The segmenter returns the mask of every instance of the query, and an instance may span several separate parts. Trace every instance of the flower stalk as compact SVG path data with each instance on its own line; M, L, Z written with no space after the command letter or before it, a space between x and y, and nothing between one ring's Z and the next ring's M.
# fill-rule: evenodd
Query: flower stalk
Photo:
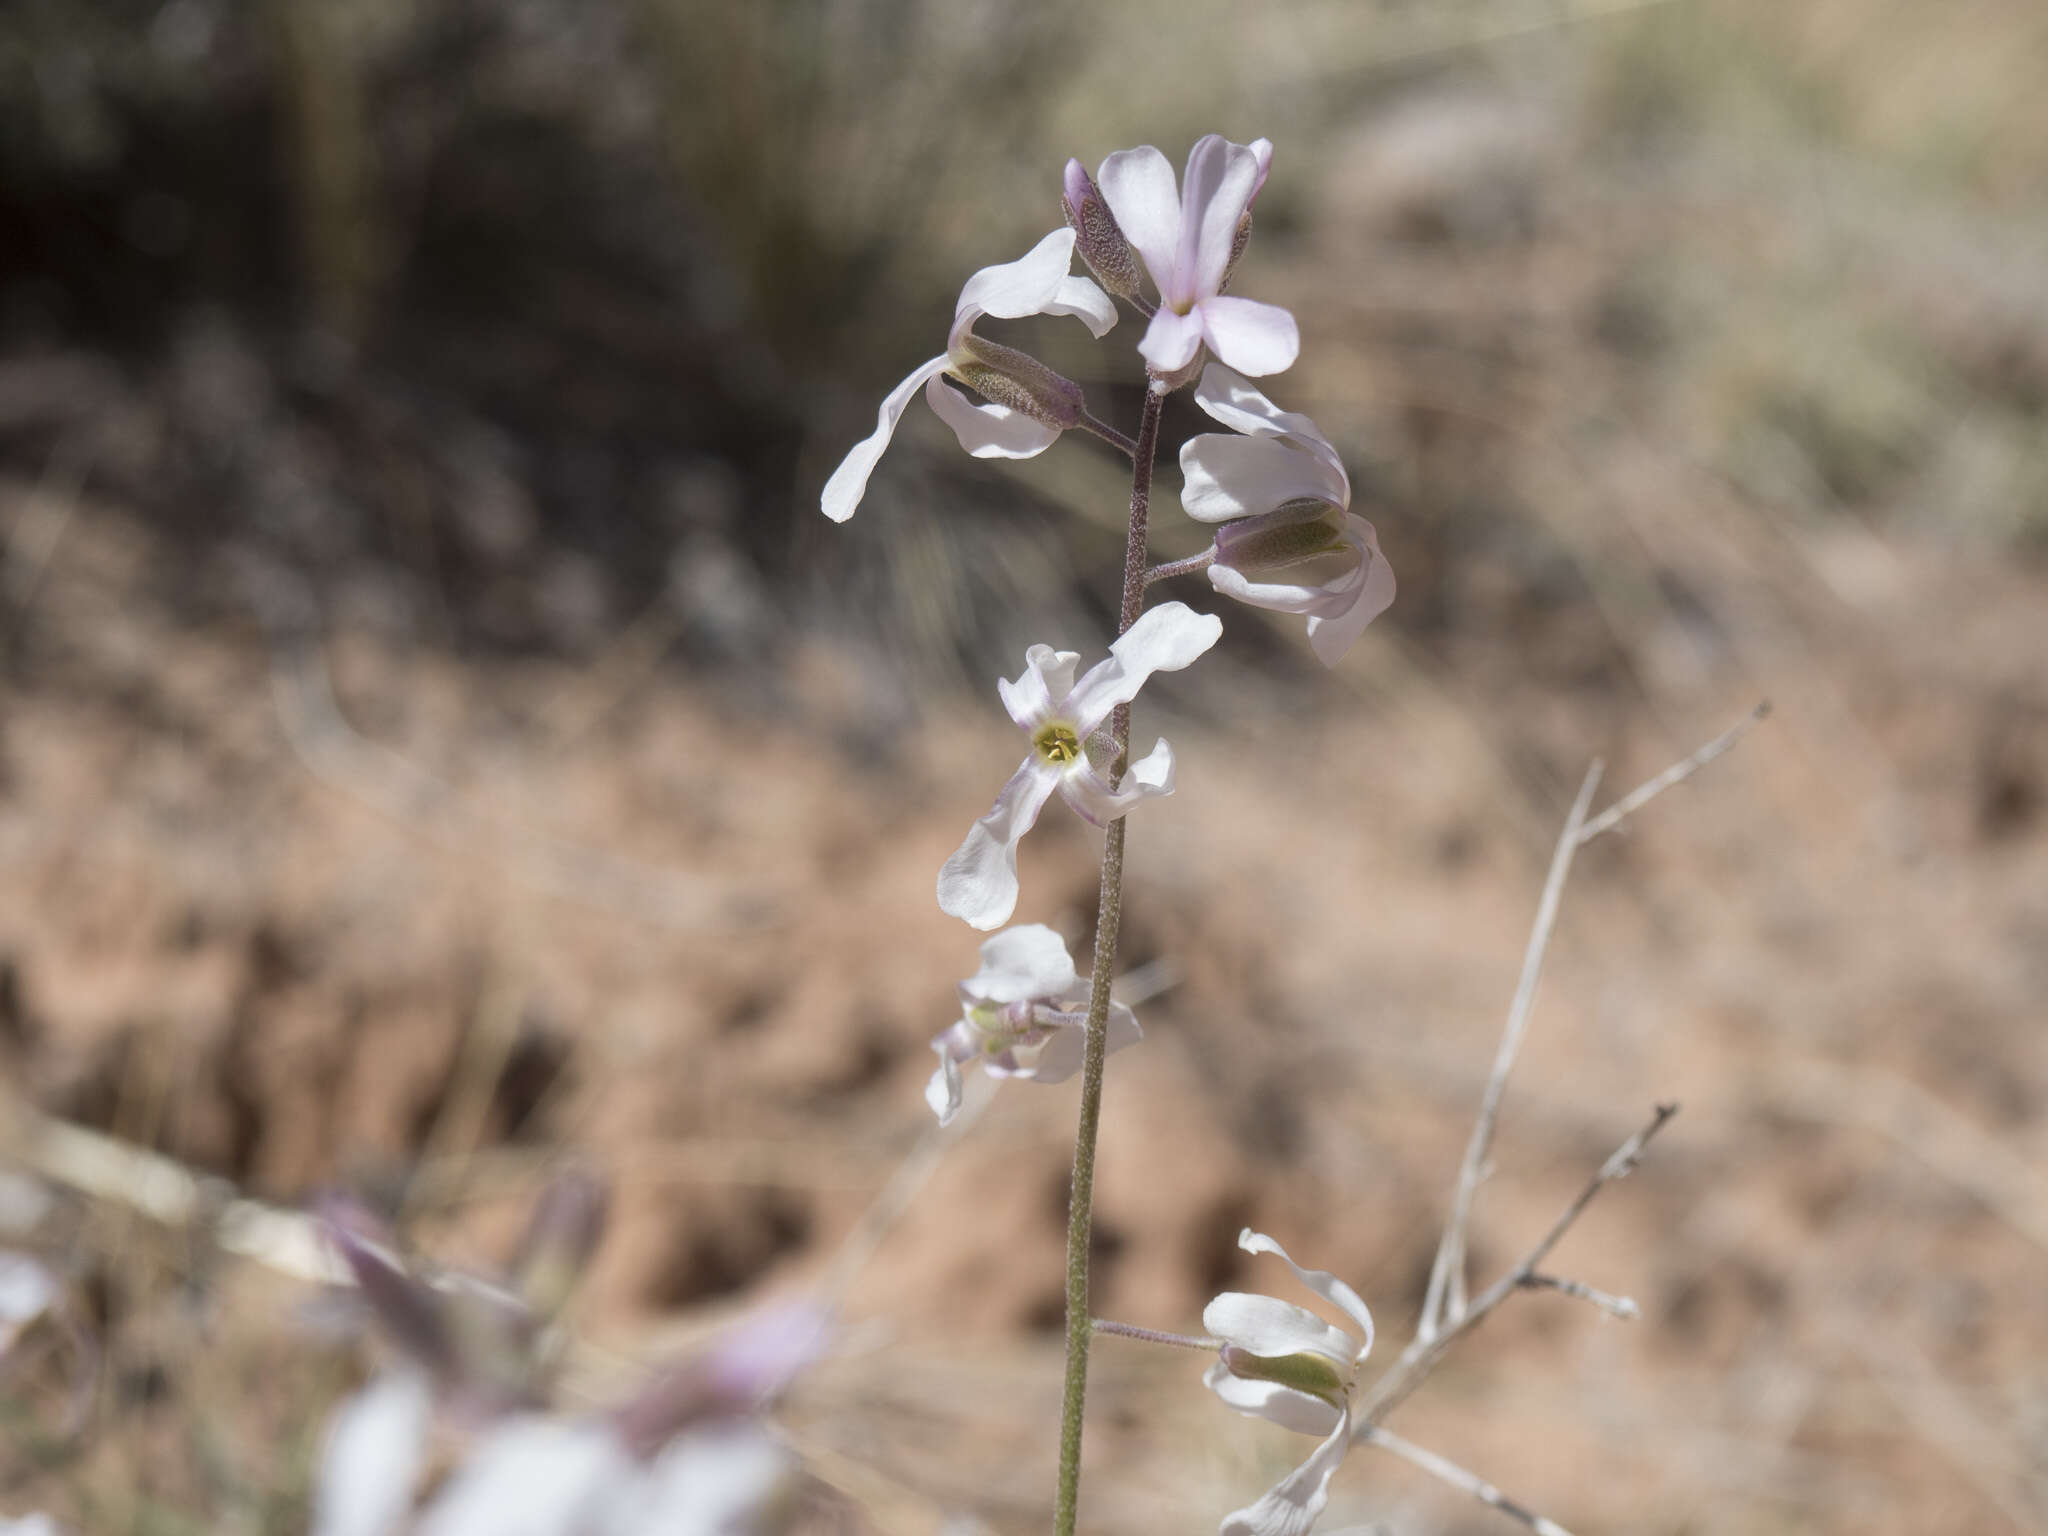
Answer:
M1105 836L1068 1223L1065 1313L1066 1349L1055 1522L1055 1536L1074 1536L1077 1520L1080 1459L1089 1347L1091 1342L1090 1265L1093 1178L1103 1091L1111 981L1118 943L1126 820L1120 817L1109 824ZM1118 637L1132 628L1143 606L1147 565L1149 503L1165 390L1156 380L1148 387L1136 439ZM1116 751L1109 778L1113 787L1120 781L1128 751L1130 714L1127 702L1115 708L1111 725Z

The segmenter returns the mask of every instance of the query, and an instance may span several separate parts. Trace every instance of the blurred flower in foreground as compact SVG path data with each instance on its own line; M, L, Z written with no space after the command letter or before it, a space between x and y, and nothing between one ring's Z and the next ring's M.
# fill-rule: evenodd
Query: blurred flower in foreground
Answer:
M1364 1302L1350 1286L1326 1272L1302 1269L1272 1238L1244 1229L1238 1241L1243 1251L1282 1257L1303 1285L1343 1312L1358 1328L1358 1338L1301 1307L1263 1295L1229 1292L1217 1296L1203 1312L1204 1330L1223 1342L1219 1358L1203 1380L1227 1405L1302 1433L1326 1437L1306 1461L1252 1505L1225 1518L1220 1536L1303 1536L1325 1507L1329 1482L1350 1444L1352 1433L1350 1397L1358 1382L1357 1369L1372 1349L1373 1322Z
M1118 226L1139 254L1159 291L1160 303L1138 348L1153 372L1169 376L1189 367L1205 343L1218 358L1247 374L1262 376L1286 370L1299 354L1299 332L1293 316L1282 307L1222 295L1248 226L1249 208L1270 170L1272 147L1265 139L1244 147L1212 134L1196 142L1178 189L1167 157L1151 145L1111 154L1102 162L1097 179Z
M941 1061L925 1094L942 1125L951 1121L961 1105L964 1065L980 1059L989 1075L1058 1083L1071 1077L1083 1065L1087 990L1058 934L1041 924L1009 928L981 944L982 970L958 986L963 1017L931 1042ZM1113 1052L1142 1038L1132 1010L1113 1001L1108 1008L1106 1048Z
M1325 665L1334 665L1363 631L1395 598L1395 580L1370 522L1349 512L1350 483L1335 449L1306 415L1281 411L1247 379L1213 362L1205 369L1194 398L1205 412L1234 431L1197 435L1182 446L1183 506L1197 520L1220 523L1208 576L1216 590L1253 606L1306 615L1310 645ZM1256 580L1284 571L1293 579Z
M1030 753L938 875L937 890L940 909L986 931L1007 921L1017 901L1016 847L1056 789L1085 820L1104 826L1145 798L1173 791L1173 757L1162 739L1146 757L1130 765L1120 787L1113 790L1106 775L1115 747L1107 725L1116 706L1130 702L1153 672L1184 669L1220 638L1222 622L1172 601L1148 610L1112 645L1110 657L1074 680L1079 655L1036 644L1026 652L1027 669L1014 683L999 679L998 690L1013 720L1030 735Z
M344 1208L329 1214L329 1232L372 1309L408 1358L341 1405L329 1423L315 1496L313 1536L766 1536L783 1528L798 1484L798 1462L760 1416L824 1342L828 1321L822 1309L806 1303L772 1309L725 1335L703 1354L663 1373L609 1416L573 1417L545 1413L546 1325L595 1246L603 1200L594 1183L577 1179L558 1184L542 1199L509 1289L472 1277L418 1278L370 1237L361 1214ZM421 1510L416 1500L443 1437L453 1442L453 1469Z
M54 1278L43 1264L18 1252L0 1250L0 1359L4 1359L22 1334L54 1309L58 1300L58 1289Z
M860 504L870 473L888 445L913 392L923 384L928 405L951 427L964 450L976 457L1027 458L1042 452L1067 428L1078 425L1086 415L1080 388L1027 354L974 335L973 324L983 316L1018 318L1035 315L1074 315L1098 338L1116 324L1116 305L1091 280L1069 274L1076 236L1072 229L1060 229L1048 235L1020 260L976 271L960 292L946 353L920 365L883 399L875 432L852 448L824 486L820 508L834 521L847 521ZM949 387L941 377L949 374L982 394L985 403L977 403Z

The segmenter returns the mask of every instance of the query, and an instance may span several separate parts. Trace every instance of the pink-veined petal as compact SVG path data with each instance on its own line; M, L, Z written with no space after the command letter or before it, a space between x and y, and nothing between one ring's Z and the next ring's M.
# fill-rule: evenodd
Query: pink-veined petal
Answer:
M1199 309L1183 314L1163 304L1153 316L1138 349L1142 358L1153 371L1162 374L1177 373L1191 364L1201 348L1203 332Z
M1225 1517L1219 1528L1219 1536L1307 1536L1327 1504L1329 1483L1349 1447L1351 1424L1349 1410L1341 1414L1333 1431L1302 1465L1278 1483L1251 1506Z
M404 1529L412 1507L417 1477L425 1460L432 1413L431 1389L423 1373L404 1369L378 1377L336 1409L328 1425L315 1492L311 1528L314 1536L394 1536Z
M1259 161L1255 152L1213 134L1202 137L1190 151L1182 184L1180 240L1176 256L1175 282L1178 296L1184 300L1216 296L1224 280L1239 224L1259 181Z
M947 859L938 876L937 895L940 909L982 930L996 929L1013 914L1019 890L1016 863L1016 844L1031 827L1060 779L1059 771L1032 754L1005 785L990 812L974 824L961 846Z
M1213 293L1202 298L1194 311L1200 318L1203 335L1215 357L1240 372L1254 376L1272 375L1290 368L1299 355L1299 329L1293 316L1286 308L1249 299Z
M1182 670L1203 655L1221 635L1222 623L1215 615L1199 614L1178 601L1170 601L1145 610L1128 630L1111 645L1109 657L1083 674L1061 705L1084 737L1108 718L1114 706L1131 701L1153 672Z
M990 402L976 403L949 385L942 375L934 375L926 381L926 399L933 410L954 432L962 448L975 458L1031 458L1045 451L1060 435L1059 430L1011 408Z
M1292 446L1292 439L1205 433L1186 440L1179 455L1183 478L1181 501L1186 513L1201 522L1224 522L1273 511L1291 502L1314 500L1342 507L1349 501L1348 480L1315 455Z
M1210 1301L1203 1311L1204 1331L1252 1355L1276 1359L1306 1353L1324 1357L1345 1376L1358 1358L1359 1340L1301 1306L1257 1293L1223 1292Z
M1325 665L1335 666L1371 621L1391 606L1396 594L1395 576L1378 546L1375 529L1363 519L1347 514L1345 521L1364 547L1367 559L1362 584L1353 599L1341 612L1312 614L1308 621L1308 637L1312 650Z
M1295 1262L1278 1242L1268 1236L1246 1228L1241 1231L1238 1243L1241 1250L1254 1255L1269 1254L1280 1257L1292 1270L1300 1283L1346 1314L1360 1329L1362 1341L1354 1360L1363 1361L1370 1352L1374 1336L1374 1326L1370 1312L1357 1292L1344 1281L1325 1271L1306 1269Z
M1027 254L1015 261L986 267L974 273L963 286L956 305L955 335L983 313L1000 318L1017 318L1044 313L1069 276L1076 235L1072 229L1063 227L1044 236Z
M1033 731L1053 718L1073 688L1074 672L1079 660L1079 653L1056 651L1044 645L1033 645L1026 652L1026 669L1015 682L998 678L998 693L1015 724L1028 731Z
M1146 799L1174 792L1174 761L1171 746L1163 739L1156 742L1152 752L1132 765L1118 788L1112 791L1106 779L1084 760L1064 773L1060 781L1060 794L1077 813L1096 826L1106 826Z
M985 941L980 947L981 970L962 985L968 992L993 1004L1063 996L1077 987L1080 981L1063 939L1056 931L1041 924L1025 924L1009 928Z
M1208 1366L1203 1382L1227 1406L1249 1416L1259 1417L1294 1432L1317 1436L1327 1435L1342 1416L1342 1410L1326 1400L1282 1383L1238 1377L1219 1361Z
M820 506L827 517L838 523L850 518L859 505L873 469L890 442L903 413L916 389L943 371L949 360L944 355L922 364L895 387L880 405L875 432L852 447L823 487Z
M1173 169L1165 155L1150 145L1108 155L1099 168L1096 181L1118 225L1143 261L1163 299L1169 303L1180 236L1181 204Z

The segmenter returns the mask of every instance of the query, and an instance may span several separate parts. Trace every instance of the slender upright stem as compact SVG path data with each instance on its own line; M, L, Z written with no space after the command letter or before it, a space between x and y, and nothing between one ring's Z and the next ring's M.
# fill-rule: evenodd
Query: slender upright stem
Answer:
M1119 817L1106 828L1095 939L1068 1225L1066 1295L1066 1352L1055 1520L1055 1536L1074 1536L1077 1518L1081 1442L1091 1324L1089 1267L1094 1165L1103 1091L1107 1019L1119 931L1126 822ZM1164 388L1156 380L1148 387L1136 442L1118 636L1129 630L1142 610L1148 546L1149 497L1164 397ZM1129 705L1117 707L1111 723L1117 750L1111 772L1112 785L1120 780L1128 753Z

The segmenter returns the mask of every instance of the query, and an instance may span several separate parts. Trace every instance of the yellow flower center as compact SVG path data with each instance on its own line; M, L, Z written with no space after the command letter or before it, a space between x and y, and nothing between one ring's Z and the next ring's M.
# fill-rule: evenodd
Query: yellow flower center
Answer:
M1033 738L1033 747L1047 762L1062 766L1078 760L1082 750L1079 736L1071 726L1060 722L1052 722L1040 728Z

